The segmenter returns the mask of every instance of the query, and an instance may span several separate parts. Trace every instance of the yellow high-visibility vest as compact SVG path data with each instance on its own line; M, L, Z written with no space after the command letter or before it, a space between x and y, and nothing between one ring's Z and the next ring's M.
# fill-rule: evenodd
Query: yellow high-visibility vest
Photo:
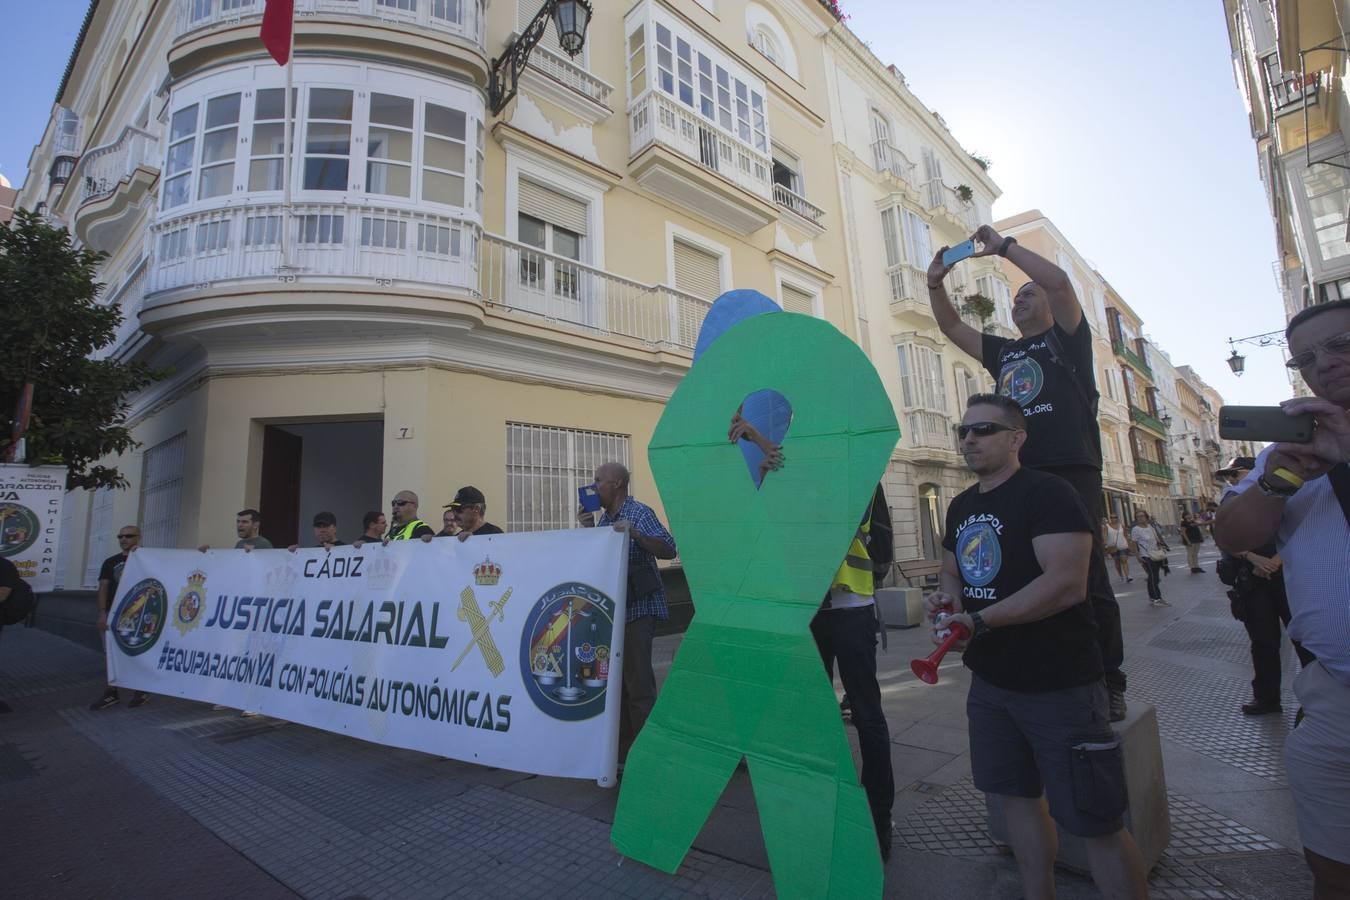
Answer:
M389 535L389 540L410 540L415 530L426 523L419 519L414 519L396 531L392 529Z
M870 505L868 515L857 531L849 547L845 558L831 583L831 589L842 589L861 596L873 596L875 583L871 559L866 546L866 540L870 531L871 511Z

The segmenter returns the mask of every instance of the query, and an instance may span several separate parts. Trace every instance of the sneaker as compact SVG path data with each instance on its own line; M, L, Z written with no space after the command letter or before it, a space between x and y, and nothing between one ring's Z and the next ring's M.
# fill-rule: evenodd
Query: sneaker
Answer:
M1132 582L1134 580L1133 577L1126 577L1125 581L1128 583Z
M128 708L137 708L145 704L148 700L149 696L146 692L140 691L136 691L128 704Z
M1190 572L1194 574L1197 573L1203 573L1205 570L1202 568L1196 567L1190 569Z
M89 709L92 711L102 710L118 703L120 699L118 692L115 690L106 691L100 699L90 704Z
M1280 703L1260 702L1255 701L1241 705L1241 710L1244 715L1253 716L1282 713L1282 707Z
M1160 598L1159 605L1165 607L1169 607L1173 605L1169 601Z
M1167 605L1166 602L1160 599L1154 599L1150 601L1150 606L1157 608Z
M1122 689L1109 688L1109 717L1110 721L1115 722L1121 721L1125 718L1127 711L1126 703Z

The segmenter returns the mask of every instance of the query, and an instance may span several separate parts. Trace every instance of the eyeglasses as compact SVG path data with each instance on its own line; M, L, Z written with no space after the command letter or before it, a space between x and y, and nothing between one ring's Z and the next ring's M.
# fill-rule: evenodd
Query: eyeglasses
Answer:
M411 505L413 501L405 500L393 500L390 505L398 507L406 505Z
M1334 336L1292 357L1285 363L1290 370L1300 370L1309 368L1315 364L1319 353L1337 356L1343 356L1350 355L1350 331Z
M969 425L961 425L957 427L958 436L963 441L971 432L978 437L986 437L1002 431L1018 431L1022 429L993 422L980 422Z

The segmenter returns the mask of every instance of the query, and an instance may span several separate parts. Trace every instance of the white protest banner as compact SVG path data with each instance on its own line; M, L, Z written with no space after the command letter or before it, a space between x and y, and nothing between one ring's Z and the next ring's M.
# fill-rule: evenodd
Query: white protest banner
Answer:
M209 551L138 549L129 558L114 603L106 642L110 684L226 705L381 743L518 771L614 783L628 550L628 536L606 528L420 541L307 550Z
M16 566L20 576L38 593L49 592L55 589L55 565L67 471L63 466L0 465L0 557L6 558Z

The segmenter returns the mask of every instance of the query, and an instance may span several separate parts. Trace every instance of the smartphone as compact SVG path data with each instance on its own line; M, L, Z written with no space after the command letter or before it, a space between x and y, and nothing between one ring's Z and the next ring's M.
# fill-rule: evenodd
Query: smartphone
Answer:
M601 509L601 503L595 484L582 486L578 488L578 494L579 504L584 510L592 513L597 512Z
M1221 406L1219 413L1219 436L1227 440L1241 440L1273 443L1278 442L1305 443L1311 441L1315 425L1313 414L1288 415L1280 406Z
M976 251L976 242L972 239L952 247L950 247L942 254L942 261L944 266L951 266L962 260L973 256Z

